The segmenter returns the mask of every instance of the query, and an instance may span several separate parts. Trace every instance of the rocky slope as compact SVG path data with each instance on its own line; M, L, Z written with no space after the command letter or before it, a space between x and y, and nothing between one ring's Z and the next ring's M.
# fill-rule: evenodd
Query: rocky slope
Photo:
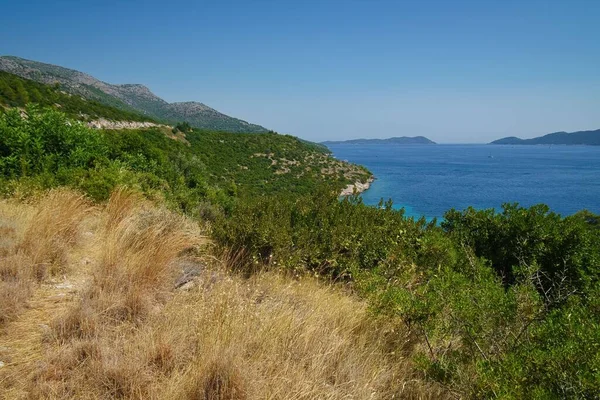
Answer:
M195 102L169 103L154 94L146 86L138 84L125 84L115 85L100 81L92 76L79 71L11 56L0 56L0 70L5 71L29 79L48 84L59 84L63 90L128 111L135 111L164 122L173 123L186 121L195 127L199 128L232 132L248 132L257 133L268 131L264 127L225 115L201 103Z

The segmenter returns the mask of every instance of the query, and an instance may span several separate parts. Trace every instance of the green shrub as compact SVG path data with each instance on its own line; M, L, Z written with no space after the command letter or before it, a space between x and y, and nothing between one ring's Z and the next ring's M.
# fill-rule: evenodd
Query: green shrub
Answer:
M532 280L548 304L561 304L572 294L585 292L589 286L594 284L600 275L600 238L598 229L591 229L592 225L583 214L564 218L552 212L543 204L526 209L514 204L504 204L502 213L497 213L492 210L478 211L470 208L463 212L452 210L446 213L442 226L457 241L473 248L477 256L490 260L492 266L505 284L510 285L527 280Z

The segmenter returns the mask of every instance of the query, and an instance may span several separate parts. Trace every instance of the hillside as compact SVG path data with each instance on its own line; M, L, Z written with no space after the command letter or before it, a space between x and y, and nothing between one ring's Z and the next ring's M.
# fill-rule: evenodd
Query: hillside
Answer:
M153 119L136 112L113 107L97 101L86 99L78 95L73 95L62 91L54 85L44 84L9 73L0 70L0 113L3 108L16 107L24 108L29 103L34 103L41 106L52 107L59 109L71 118L86 121L96 120L101 118L119 121L153 122Z
M336 144L358 144L362 145L375 144L398 144L402 145L415 144L437 144L426 137L421 136L411 137L403 136L401 137L394 137L386 139L356 139L341 141L326 141L321 143L325 145Z
M97 200L106 199L114 187L121 184L136 187L151 196L163 198L173 206L192 214L205 212L200 209L208 204L228 208L239 198L270 195L281 192L300 195L312 192L321 187L329 187L338 193L349 184L367 181L371 175L365 168L334 159L322 146L303 141L292 136L273 133L256 133L240 134L192 129L174 134L171 130L164 127L115 130L94 130L70 120L64 113L49 109L41 110L29 107L23 113L16 109L10 109L0 116L0 186L5 194L14 192L20 180L39 188L65 185L78 188Z
M185 121L198 128L243 133L252 133L267 132L266 128L223 114L201 103L193 102L169 103L154 94L145 86L138 84L124 84L116 85L103 82L87 74L74 70L54 65L24 59L12 56L0 56L0 70L42 83L49 84L59 84L62 90L126 111L139 113L162 122L173 123Z
M585 211L563 218L542 204L527 208L505 203L500 210L449 210L441 223L407 217L389 201L370 208L358 196L338 197L341 190L356 182L368 183L371 174L363 167L335 160L324 146L273 133L240 134L196 129L180 122L173 131L164 127L137 129L92 129L61 111L69 107L43 99L43 94L74 103L70 116L81 119L81 108L90 106L75 96L36 86L46 106L9 107L0 113L0 274L0 390L7 398L242 399L297 399L485 398L596 398L600 390L600 228L600 217ZM23 81L13 79L17 103L34 94Z
M521 139L517 137L507 137L493 141L491 144L502 145L600 145L600 129L596 130L571 132L572 133L563 132L557 132L548 134L543 136L530 139Z
M228 204L236 197L265 196L283 192L297 195L309 193L324 185L339 193L343 188L368 185L372 178L371 173L363 167L335 159L325 146L288 135L282 135L272 132L239 134L193 128L186 124L177 124L174 128L156 123L151 119L136 112L127 111L62 91L57 85L42 84L0 70L0 120L4 125L0 127L0 182L4 193L13 193L15 178L35 179L37 186L71 185L83 190L97 200L105 199L118 183L143 187L144 192L159 194L190 213L193 207L207 201ZM70 163L71 150L86 145L88 170ZM86 125L101 130L94 133L82 126L72 124L71 119L83 121ZM31 156L30 141L37 143L37 157ZM39 175L42 170L49 172L43 178ZM28 155L17 155L24 150ZM53 175L60 170L60 176Z
M188 134L189 145L157 131L93 131L52 110L24 117L15 109L0 116L0 187L7 198L0 203L0 391L9 398L73 398L288 399L290 394L302 399L479 398L594 398L600 387L598 379L600 242L599 216L583 213L563 218L542 205L528 209L506 204L502 210L450 210L441 225L407 218L389 202L373 208L352 197L340 202L330 180L317 173L299 189L289 173L274 173L299 151L291 137L278 142L269 136L228 134L232 138L246 138L232 153L248 147L246 171L268 171L284 180L241 195L256 177L252 173L243 179L232 167L242 156L220 165L232 143L215 132L204 141ZM249 154L267 143L269 152ZM206 149L205 157L191 150L198 146ZM220 175L230 172L240 185Z

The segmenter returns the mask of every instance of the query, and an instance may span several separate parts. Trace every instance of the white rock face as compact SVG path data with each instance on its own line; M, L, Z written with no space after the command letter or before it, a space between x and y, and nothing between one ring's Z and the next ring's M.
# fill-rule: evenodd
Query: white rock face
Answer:
M340 194L340 196L349 196L354 194L355 189L356 189L356 193L361 193L369 189L371 184L374 180L374 177L370 177L367 181L368 182L363 183L358 181L353 184L349 184L346 188L344 188Z
M101 119L96 120L88 122L87 125L92 128L99 129L135 129L155 127L166 127L171 128L168 126L151 122L124 121L113 121L101 118Z

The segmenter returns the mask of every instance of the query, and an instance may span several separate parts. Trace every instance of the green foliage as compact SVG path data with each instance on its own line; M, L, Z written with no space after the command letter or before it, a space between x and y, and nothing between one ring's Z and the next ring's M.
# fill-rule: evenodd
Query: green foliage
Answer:
M30 118L23 118L17 109L10 110L0 118L0 174L5 177L13 177L30 176L43 173L55 173L62 168L94 168L106 160L107 148L99 135L95 134L81 124L68 120L63 113L49 111L41 115L36 107L30 107L26 110Z
M481 395L490 397L495 391L500 397L516 398L596 398L600 392L600 303L600 293L597 287L594 291L587 293L585 297L573 296L563 308L554 310L531 326L525 337L509 352L503 358L482 366L479 384Z
M324 175L321 169L342 163L331 158L328 150L319 145L301 140L292 136L273 133L253 134L239 134L222 132L204 131L195 129L185 135L191 146L190 150L207 168L210 173L209 181L213 184L222 185L233 181L237 187L237 192L241 198L252 198L280 193L299 195L314 192L324 185L331 185L339 191L348 184L357 180L366 181L371 174L367 170L347 163L343 164L351 176L350 178L333 173Z
M596 281L600 273L600 237L597 230L590 229L590 218L583 215L562 218L557 214L550 212L547 206L539 205L526 209L514 204L504 204L502 213L496 213L492 210L477 211L471 208L463 212L452 210L446 213L442 226L458 241L472 247L476 255L491 261L492 266L507 286L526 280L532 280L548 304L564 301L569 294L585 292L588 286Z
M312 194L299 198L291 195L250 199L237 205L231 216L216 226L214 234L217 239L234 250L243 249L251 253L255 264L275 264L285 268L302 268L338 279L350 279L355 271L372 269L398 261L398 256L402 259L423 255L417 242L422 239L426 225L424 220L416 221L403 218L403 211L393 210L390 205L381 210L364 205L358 198L347 198L339 202L335 190L325 187Z
M156 129L142 132L133 130L123 131L98 131L87 128L84 124L68 119L65 114L51 109L41 110L33 106L26 108L26 117L16 109L10 109L0 117L0 175L4 181L20 179L40 188L68 185L82 189L96 200L105 200L116 185L127 185L136 187L150 196L163 197L173 206L193 214L195 206L206 200L219 201L225 206L230 196L218 188L209 186L205 179L206 174L203 164L194 157L185 144L171 139Z
M185 122L181 122L183 123L178 123L173 129L173 133L181 132L184 133L188 133L192 131L192 129L189 123Z

